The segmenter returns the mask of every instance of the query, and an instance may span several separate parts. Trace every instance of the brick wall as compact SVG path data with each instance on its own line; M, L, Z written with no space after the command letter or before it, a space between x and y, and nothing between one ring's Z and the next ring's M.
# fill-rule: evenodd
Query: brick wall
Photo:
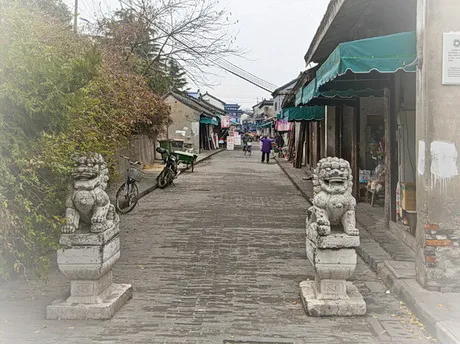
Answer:
M437 224L425 224L425 234L426 238L424 250L424 260L426 268L427 278L433 278L427 280L431 281L427 286L428 289L444 292L460 292L460 282L457 280L460 275L460 251L458 250L460 246L460 230L444 229Z

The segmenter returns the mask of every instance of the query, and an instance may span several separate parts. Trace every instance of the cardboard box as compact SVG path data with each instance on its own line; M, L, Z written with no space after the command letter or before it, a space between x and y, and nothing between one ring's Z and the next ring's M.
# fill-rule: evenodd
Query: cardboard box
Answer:
M406 182L400 184L401 202L401 208L406 211L416 211L416 184L412 182Z

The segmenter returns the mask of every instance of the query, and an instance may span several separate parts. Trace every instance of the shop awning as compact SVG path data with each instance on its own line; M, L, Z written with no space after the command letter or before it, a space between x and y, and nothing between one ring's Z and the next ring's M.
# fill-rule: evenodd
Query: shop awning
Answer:
M300 103L301 104L306 104L313 98L318 96L317 89L317 85L316 78L314 78L311 82L304 87L302 89L302 97Z
M369 73L376 70L380 73L393 73L399 70L403 70L407 72L414 72L416 67L415 65L416 57L416 39L415 32L406 32L392 35L341 43L317 71L316 76L310 83L303 87L299 93L301 94L300 98L296 97L296 106L308 104L313 98L346 98L376 96L381 95L383 90L381 85L383 81L375 81L373 86L378 87L370 87L368 82L356 80L342 82L350 84L348 88L324 90L320 87L349 71L356 73Z
M391 35L340 43L337 47L316 72L316 89L339 76L343 75L348 71L355 73L368 73L374 70L381 73L394 73L399 70L403 70L407 72L415 72L416 50L416 36L415 32L405 32Z
M324 106L309 106L307 107L294 107L284 108L282 112L283 114L283 118L291 122L294 121L307 121L320 120L324 119L325 111Z
M303 91L303 88L299 88L301 89L296 93L295 102L295 106L299 106L297 105L301 104Z
M303 91L303 95L301 104L308 104L312 99L317 98L325 98L329 99L334 98L339 98L350 99L356 97L366 97L373 96L380 97L383 93L383 89L365 88L360 89L358 83L355 87L357 88L349 88L341 90L330 89L326 90L315 90L316 86L316 80L313 80L310 84L305 87Z
M219 124L217 119L213 117L206 117L202 115L201 117L200 115L200 123L204 124L208 124L216 126L220 125Z
M270 122L267 122L257 125L256 128L261 128L268 127L272 126L273 122L272 121L268 121Z

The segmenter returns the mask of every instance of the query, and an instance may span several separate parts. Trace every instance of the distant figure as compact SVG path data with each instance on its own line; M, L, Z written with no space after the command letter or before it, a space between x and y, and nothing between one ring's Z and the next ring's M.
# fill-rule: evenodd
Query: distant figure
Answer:
M271 149L273 140L268 138L266 137L268 136L263 136L260 140L262 144L261 150L262 152L262 156L261 160L262 164L265 160L265 156L266 157L267 165L269 162L270 153Z
M277 134L276 137L276 144L279 150L281 150L283 147L285 143L285 142L283 138L280 134Z
M243 147L243 151L247 152L246 151L247 149L247 145L251 140L250 135L246 132L242 137Z

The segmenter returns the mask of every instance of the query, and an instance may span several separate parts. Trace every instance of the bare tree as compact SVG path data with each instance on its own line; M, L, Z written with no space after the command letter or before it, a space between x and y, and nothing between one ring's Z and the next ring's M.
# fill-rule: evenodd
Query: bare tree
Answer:
M185 70L188 77L194 82L207 83L209 74L209 66L226 62L221 59L229 56L243 54L242 50L235 46L235 37L232 33L232 27L238 22L231 19L231 12L220 8L218 0L119 0L123 8L112 18L101 20L99 24L99 35L109 38L118 35L119 48L135 53L147 62L142 68L141 74L146 75L156 72L163 67L167 68L168 61L172 59Z

